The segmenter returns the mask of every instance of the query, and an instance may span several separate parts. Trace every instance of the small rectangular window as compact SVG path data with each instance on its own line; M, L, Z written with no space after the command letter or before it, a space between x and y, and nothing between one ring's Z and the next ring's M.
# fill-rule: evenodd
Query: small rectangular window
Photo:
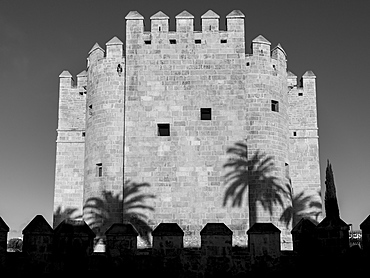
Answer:
M82 137L85 137L85 132L82 132Z
M200 39L196 39L195 42L195 44L201 44L201 40Z
M303 94L304 93L300 92L299 91L298 96L303 96Z
M274 100L271 100L271 110L275 112L279 112L279 102Z
M158 133L157 131L158 136L170 136L170 124L166 124L168 123L164 124L158 124Z
M293 133L293 136L297 136L297 132L295 130Z
M170 40L170 44L176 44L176 40L174 39L170 39L169 42Z
M98 177L102 177L103 175L103 170L102 163L97 163L96 166L96 176Z
M200 109L201 115L201 120L211 120L212 116L211 118L211 108L202 108Z
M227 40L225 39L221 39L221 43L227 43Z
M145 40L144 43L148 45L151 44L151 40Z

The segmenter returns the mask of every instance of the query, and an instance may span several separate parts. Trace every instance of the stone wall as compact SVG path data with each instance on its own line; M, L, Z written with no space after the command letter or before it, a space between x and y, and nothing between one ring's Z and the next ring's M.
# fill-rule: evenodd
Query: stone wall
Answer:
M106 51L96 43L89 52L87 69L77 76L78 82L74 86L70 72L64 71L60 77L60 94L56 170L54 227L72 211L74 216L82 215L91 228L102 235L115 222L121 222L130 206L121 205L121 200L126 198L124 185L128 183L142 184L143 193L153 195L144 206L129 214L144 215L144 208L151 229L162 222L177 222L184 232L185 246L201 246L199 232L206 223L225 223L233 232L233 241L242 246L246 240L245 231L257 222L271 222L281 230L283 250L292 250L291 227L300 219L288 213L296 201L307 200L306 195L310 196L310 200L299 214L319 221L321 212L319 155L318 149L315 75L309 70L302 77L302 86L297 85L296 76L287 70L287 55L280 44L272 48L270 42L260 34L252 42L250 53L246 55L244 24L244 14L237 9L226 15L226 30L219 30L219 15L210 10L201 16L201 31L194 30L194 16L185 11L175 16L176 30L169 30L169 17L161 11L150 17L150 31L145 31L143 15L133 10L126 17L126 35L125 46L116 36L106 44ZM98 206L102 199L105 207Z
M127 73L126 82L125 178L139 183L144 182L151 184L150 192L156 196L149 205L155 209L148 216L153 226L163 221L170 222L176 221L185 232L185 236L194 237L193 244L200 245L199 232L206 222L223 222L228 225L232 225L236 234L244 236L243 232L248 227L246 207L232 208L223 206L224 187L222 185L227 148L246 137L246 115L245 104L247 96L244 91L244 14L234 12L227 16L228 31L218 31L219 16L210 10L202 16L202 32L194 31L194 17L185 11L176 16L176 31L168 31L168 16L160 12L151 17L151 32L144 32L144 19L138 12L132 12L126 16L126 53ZM168 124L170 136L158 136L158 124ZM202 120L202 109L210 109L211 113L208 118Z

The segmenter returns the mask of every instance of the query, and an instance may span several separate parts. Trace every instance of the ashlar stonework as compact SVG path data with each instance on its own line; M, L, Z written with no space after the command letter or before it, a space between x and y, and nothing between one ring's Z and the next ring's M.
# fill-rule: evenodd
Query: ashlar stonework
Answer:
M281 250L292 249L291 229L301 216L309 216L318 222L321 218L321 196L315 74L308 70L300 80L288 69L286 53L280 44L272 48L269 41L260 34L251 43L251 51L246 55L244 25L244 14L236 9L226 16L226 30L219 30L219 15L209 9L201 18L201 31L194 30L194 16L185 10L176 16L176 31L169 31L169 17L161 11L150 17L150 31L144 31L144 17L135 10L126 15L126 37L124 43L116 37L107 42L105 50L96 43L87 54L87 66L77 77L77 83L66 69L60 75L58 127L57 132L54 208L54 228L65 218L83 218L97 235L102 234L114 223L122 223L136 217L152 229L162 222L175 222L183 229L185 243L200 245L199 232L206 223L225 223L233 232L233 245L247 245L246 231L255 223L272 223L281 230ZM140 185L143 193L134 201L142 205L134 206L123 186L130 183ZM293 203L304 199L313 203L303 204L304 211L294 212ZM145 199L150 194L154 196Z

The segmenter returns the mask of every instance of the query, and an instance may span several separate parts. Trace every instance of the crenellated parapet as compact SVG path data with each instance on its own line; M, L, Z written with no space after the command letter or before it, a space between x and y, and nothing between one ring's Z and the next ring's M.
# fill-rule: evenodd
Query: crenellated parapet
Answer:
M128 53L131 54L130 50L137 50L141 48L141 45L146 45L146 47L153 47L153 44L169 45L178 44L199 44L206 45L211 43L213 49L215 47L214 43L222 44L226 47L228 43L232 43L232 47L240 48L239 53L244 53L244 14L238 10L231 11L226 17L226 22L227 30L219 30L219 22L220 16L213 11L209 10L201 16L201 31L194 30L194 15L185 10L175 16L176 24L176 31L169 31L169 16L160 11L150 17L150 31L144 31L144 17L136 11L129 12L126 17L126 40ZM234 43L238 43L237 47Z
M85 130L85 111L87 75L85 70L77 75L77 83L75 83L72 75L65 69L59 76L59 102L58 135L57 142L79 142L84 140L82 132Z
M289 135L292 137L318 137L317 131L318 129L317 121L316 88L316 75L311 71L306 71L302 76L299 83L296 75L289 71L288 72L288 93L289 105L290 129L294 131Z
M88 53L88 59L87 57L88 62L87 69L89 69L91 65L99 61L104 58L113 59L117 59L122 60L124 56L124 53L123 42L116 37L113 37L111 40L106 43L106 50L105 50L97 43L94 44L94 45Z
M271 49L271 42L267 40L263 35L259 35L254 39L252 40L251 47L251 54L246 54L246 68L248 73L254 73L258 72L275 76L279 76L279 79L286 80L287 76L287 55L285 51L279 42L275 47Z
M194 29L194 15L185 10L175 16L176 24L175 23L176 29L174 32L200 32L195 30ZM233 32L242 32L244 36L244 20L245 16L240 10L234 10L226 16L226 31ZM209 10L201 16L201 32L207 33L208 32L217 32L221 31L219 28L219 22L220 16L212 10ZM169 32L169 16L161 11L159 11L150 17L151 25L151 29L149 32L153 33L164 32ZM128 27L127 31L130 33L144 33L144 18L138 11L130 11L125 17Z

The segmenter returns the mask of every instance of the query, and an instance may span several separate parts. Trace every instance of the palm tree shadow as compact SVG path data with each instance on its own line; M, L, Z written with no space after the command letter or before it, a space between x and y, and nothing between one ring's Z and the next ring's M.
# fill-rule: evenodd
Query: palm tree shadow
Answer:
M54 211L53 216L53 226L54 228L58 226L62 221L66 219L70 219L75 220L82 217L80 214L76 215L76 212L79 210L76 208L67 208L62 211L62 207L60 206Z
M229 157L223 167L228 170L224 177L224 182L227 187L224 195L223 206L226 206L230 200L232 207L241 207L243 204L243 198L248 194L249 216L249 220L250 228L257 220L257 207L258 203L272 215L274 210L274 206L279 205L284 208L284 197L287 193L281 186L278 178L271 174L276 169L272 157L262 153L258 149L248 160L248 148L246 142L237 142L234 146L227 149L227 153Z
M305 196L305 192L303 191L298 194L294 195L293 191L291 186L287 186L288 195L291 201L291 206L288 206L284 211L280 219L282 222L286 223L287 228L291 221L294 228L302 218L309 218L316 226L319 222L319 217L321 213L322 203L318 201L313 200L314 196L311 195Z
M144 240L146 244L150 244L150 234L152 230L148 223L148 218L145 212L148 211L154 211L153 207L146 205L146 200L154 198L156 197L151 194L140 193L141 190L150 186L148 183L137 183L128 181L124 183L123 189L123 193L119 193L115 195L109 191L102 191L102 198L94 197L87 199L84 206L84 219L97 236L97 238L103 237L106 230L115 223L119 223L128 222L132 224L138 232L140 237Z

